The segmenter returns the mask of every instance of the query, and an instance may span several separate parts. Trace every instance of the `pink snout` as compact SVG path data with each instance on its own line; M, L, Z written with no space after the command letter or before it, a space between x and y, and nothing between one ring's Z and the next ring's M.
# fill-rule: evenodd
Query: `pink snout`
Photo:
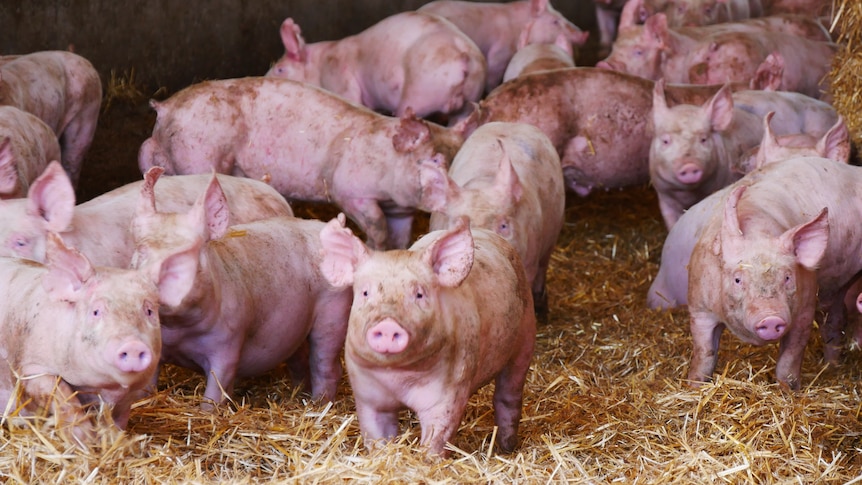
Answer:
M783 335L787 329L787 324L781 317L771 316L763 319L756 325L755 330L758 336L765 341L769 341L776 340L783 336Z
M407 346L409 341L409 335L399 324L392 319L387 318L377 324L368 330L366 335L366 339L371 349L377 352L387 354L394 354L402 352Z
M604 60L597 62L596 67L597 68L611 70L619 70L613 65L609 62L605 60Z
M687 163L676 172L676 176L679 181L685 184L694 184L700 181L703 175L703 171L697 164Z
M153 357L151 350L147 345L140 341L134 340L123 344L116 351L114 364L122 371L131 373L144 371L148 369L152 363Z

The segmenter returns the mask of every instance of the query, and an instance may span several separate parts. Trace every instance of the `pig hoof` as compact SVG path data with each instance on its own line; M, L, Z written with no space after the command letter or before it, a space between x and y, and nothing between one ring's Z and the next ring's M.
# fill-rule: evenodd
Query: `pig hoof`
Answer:
M379 353L389 353L393 354L402 352L406 348L409 341L409 334L397 323L391 319L386 319L369 329L366 335L367 341L371 349Z

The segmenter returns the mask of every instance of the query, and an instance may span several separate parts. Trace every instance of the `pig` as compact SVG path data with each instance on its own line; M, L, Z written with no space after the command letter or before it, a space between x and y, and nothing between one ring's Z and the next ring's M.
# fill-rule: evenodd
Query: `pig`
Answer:
M98 73L88 60L71 52L59 51L42 51L16 57L8 62L0 63L0 105L14 106L38 117L53 130L59 140L61 151L61 163L76 187L80 175L81 165L94 136L101 104L102 92L101 83Z
M832 159L842 163L849 163L851 148L848 128L844 122L843 117L839 116L835 124L820 139L804 133L789 135L777 136L773 131L770 123L775 113L770 111L764 118L764 136L757 148L743 157L732 168L735 172L744 174L767 164L802 156L813 156Z
M36 116L12 106L0 106L0 199L19 198L25 197L31 182L41 174L51 160L60 160L60 145L52 129Z
M710 25L743 20L761 16L763 12L760 0L676 0L667 3L663 9L649 9L648 16L661 12L667 15L669 26L693 26Z
M325 401L334 399L341 374L340 356L346 334L352 294L349 289L331 287L320 272L321 246L319 234L325 223L282 216L231 226L228 203L217 177L211 176L210 184L189 210L181 213L157 211L154 189L160 171L150 172L141 188L140 202L131 225L135 246L132 267L156 270L165 258L182 248L191 248L196 257L185 269L194 280L193 291L159 307L162 329L162 361L200 371L207 378L202 408L210 409L232 395L236 380L268 372L287 360L308 340L312 395Z
M818 306L829 313L821 327L826 362L835 363L840 351L844 298L847 288L862 268L862 240L856 228L862 213L862 203L846 196L862 190L862 169L823 158L806 157L770 164L755 172L759 177L747 181L747 176L734 184L709 219L693 249L689 265L688 305L693 343L692 359L688 377L693 386L708 379L715 368L721 331L726 328L743 341L756 345L780 341L776 375L778 381L792 389L799 389L802 359Z
M323 245L322 273L335 287L353 286L353 299L345 344L345 362L354 396L361 434L368 445L373 446L376 440L393 438L398 432L398 411L407 407L415 412L421 425L421 444L433 454L447 455L444 445L453 437L463 417L471 394L494 378L494 405L497 446L506 453L516 448L524 385L534 348L536 325L528 282L516 250L496 233L478 228L471 230L467 217L460 218L449 230L434 231L420 238L409 250L372 251L345 227L343 215L327 224L319 235Z
M564 221L565 189L562 171L556 150L546 135L534 126L521 123L493 122L481 126L467 139L450 166L449 177L441 177L437 171L431 171L427 178L423 177L423 188L428 184L432 196L438 199L430 220L429 230L444 230L451 226L463 215L469 217L473 228L480 228L496 232L516 248L524 265L538 315L543 317L547 316L546 274L549 262Z
M618 70L654 80L662 77L669 82L682 83L709 84L737 81L747 82L754 78L760 66L770 54L782 55L784 65L781 89L799 92L818 99L828 87L824 81L837 46L830 42L817 42L781 32L759 31L743 28L726 31L703 30L698 33L697 28L675 30L668 27L665 14L658 14L648 18L643 27L630 27L621 32L609 57L597 63L597 67Z
M726 188L714 193L685 211L670 230L663 245L659 270L649 289L647 300L649 307L655 309L667 309L687 304L688 278L688 265L694 245L699 238L711 213L728 192ZM810 141L808 146L796 146L792 147L778 146L774 140L775 136L770 127L771 111L764 119L764 136L758 148L756 166L752 160L750 169L743 170L749 184L763 175L755 170L769 164L799 157L818 157L827 158L847 164L849 155L849 141L845 126L840 116L836 125L817 141ZM812 137L810 135L799 134L784 136L798 142Z
M653 132L651 118L653 81L614 71L586 67L576 67L541 72L514 79L500 86L481 102L462 127L468 135L478 126L491 121L520 122L535 125L551 140L560 157L567 189L581 196L586 196L595 188L610 189L644 184L649 181L648 153ZM701 104L717 92L720 86L695 86L669 85L665 90L671 103Z
M139 154L139 165L142 172L153 166L163 166L168 174L208 173L212 171L254 178L271 177L271 185L287 199L336 203L364 232L373 248L404 248L409 242L414 208L430 210L419 184L420 166L434 166L443 171L463 141L460 132L417 119L409 113L399 120L376 113L316 87L289 80L270 78L244 78L203 82L186 88L165 101L150 103L158 113L153 135L142 144Z
M49 233L46 244L46 262L42 264L16 258L0 258L0 290L5 296L0 312L0 354L5 362L0 371L0 401L6 404L4 418L15 412L26 416L45 409L52 411L62 431L85 449L95 437L94 424L87 415L87 407L101 402L109 405L115 426L126 428L134 394L149 383L156 368L161 348L158 312L160 298L171 303L173 294L189 290L190 281L175 272L190 258L186 251L167 255L162 266L152 274L136 270L94 266L82 253L67 247L56 233Z
M590 32L585 32L568 20L550 5L550 0L520 0L503 3L493 2L477 2L457 0L435 0L420 7L417 11L438 15L450 21L474 41L487 60L487 73L485 91L489 92L502 82L505 70L518 49L519 42L524 45L539 44L553 44L559 41L568 45L565 51L572 52L572 45L583 46L588 38Z
M31 185L26 198L0 201L0 256L13 256L41 262L45 260L45 243L48 232L58 232L67 243L80 250L96 265L126 268L130 263L134 248L129 228L137 206L139 188L143 181L131 183L76 206L72 183L57 161L50 163L43 174ZM231 215L238 223L280 215L293 215L290 206L276 191L263 182L220 174L219 179L229 198ZM191 206L196 199L195 190L201 191L209 182L208 175L164 177L156 193L161 208L165 210L179 210Z
M530 44L519 48L507 66L503 78L504 82L517 77L545 70L549 70L562 68L575 67L571 50L571 45L560 36L554 44Z
M487 66L481 51L471 39L452 24L438 16L416 12L403 12L384 19L360 33L335 41L325 41L306 44L299 27L291 17L282 22L280 31L285 50L284 56L271 67L266 75L308 83L325 88L355 103L399 117L411 110L419 117L457 115L468 103L480 100L486 82Z
M781 13L790 13L808 16L812 18L825 16L830 17L833 7L833 2L826 0L763 0L763 6L766 14L771 15Z

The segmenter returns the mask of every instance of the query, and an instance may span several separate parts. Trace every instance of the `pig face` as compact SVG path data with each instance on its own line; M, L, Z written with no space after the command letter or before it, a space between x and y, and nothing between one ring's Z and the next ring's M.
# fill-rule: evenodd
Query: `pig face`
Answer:
M850 150L849 132L843 119L840 115L835 123L819 140L807 134L797 134L776 136L771 127L770 123L776 112L770 112L763 118L764 134L760 145L754 154L741 158L733 169L743 174L769 164L792 158L811 156L827 158L843 163L849 163Z
M614 43L610 56L604 60L597 63L597 67L615 70L653 80L661 78L663 54L669 49L669 34L665 16L661 14L649 17L643 27L633 26L621 30L617 39Z
M828 239L828 221L826 208L811 221L789 229L776 238L760 235L745 227L745 219L741 220L737 211L739 200L746 189L744 185L733 190L726 203L720 239L721 278L722 303L729 328L741 339L749 343L760 345L777 340L784 336L802 306L814 304L815 270L825 252Z
M521 34L522 45L537 44L554 44L558 36L563 36L570 44L567 50L571 52L571 44L581 46L585 44L589 36L589 32L585 32L567 19L550 5L549 0L530 0L531 19Z
M721 133L730 126L733 115L733 102L728 86L723 87L704 107L689 105L679 105L668 109L664 96L664 82L657 82L654 89L653 106L653 117L655 133L650 150L650 169L662 179L676 186L692 188L699 185L717 171L720 160L718 149Z
M298 24L295 23L291 17L284 20L280 29L280 33L285 50L285 54L270 69L265 75L304 82L308 82L314 84L313 74L308 67L308 54L306 48L306 43L301 34L301 30Z

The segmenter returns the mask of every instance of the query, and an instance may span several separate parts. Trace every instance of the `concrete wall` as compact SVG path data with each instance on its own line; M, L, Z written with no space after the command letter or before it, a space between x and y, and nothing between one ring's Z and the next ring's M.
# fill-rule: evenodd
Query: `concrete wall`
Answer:
M278 33L281 22L290 15L301 27L307 42L336 39L359 32L388 15L417 8L428 0L123 0L0 0L0 54L18 54L42 50L67 49L71 44L75 52L89 59L99 71L105 84L113 69L119 76L127 76L134 68L136 85L151 93L161 86L172 92L194 82L209 79L262 75L284 51ZM595 30L595 21L591 0L552 0L552 4L568 18L586 30Z

